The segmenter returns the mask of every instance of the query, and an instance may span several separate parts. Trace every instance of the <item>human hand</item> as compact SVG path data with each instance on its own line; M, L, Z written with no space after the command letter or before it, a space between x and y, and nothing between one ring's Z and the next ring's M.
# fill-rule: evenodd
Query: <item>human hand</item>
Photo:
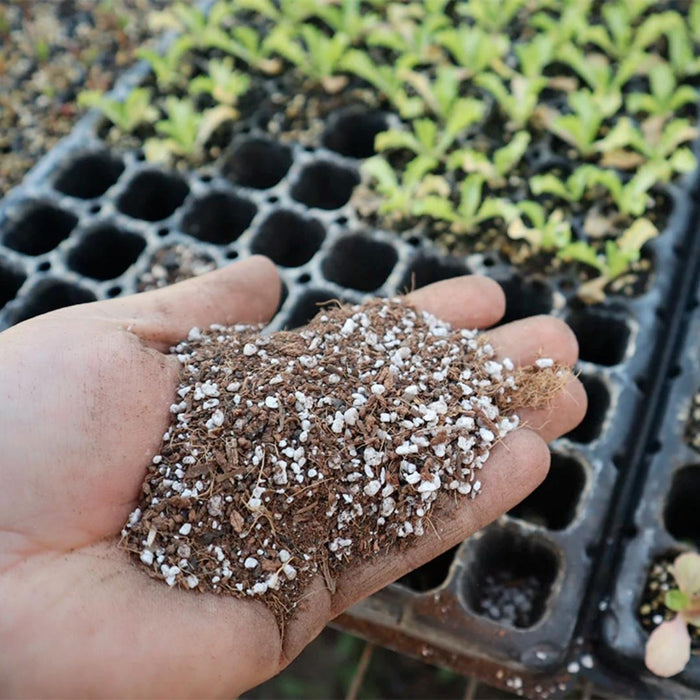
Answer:
M274 617L262 603L172 589L146 576L117 545L122 526L135 506L146 470L170 421L169 411L178 383L179 363L167 350L196 325L266 322L277 308L281 286L274 265L258 256L214 273L155 292L60 310L21 324L0 334L0 478L5 485L0 503L0 695L234 696L278 673L331 620L350 605L455 545L523 499L545 476L550 458L544 443L576 426L586 410L585 390L573 376L547 410L518 412L527 427L512 432L493 450L481 478L484 489L477 499L434 508L436 529L415 540L410 549L363 564L338 581L332 595L318 579L281 639ZM485 278L467 277L440 282L412 293L409 301L458 327L485 328L497 322L504 312L504 296L497 284ZM489 338L499 354L525 366L543 354L569 366L576 361L577 347L572 331L552 317L535 317L494 329Z

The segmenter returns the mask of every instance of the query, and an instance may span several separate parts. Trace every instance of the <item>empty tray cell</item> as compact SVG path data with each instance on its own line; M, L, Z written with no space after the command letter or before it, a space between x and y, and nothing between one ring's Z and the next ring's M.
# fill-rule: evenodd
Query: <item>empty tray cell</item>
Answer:
M664 514L664 520L666 528L671 535L678 540L685 543L691 543L696 548L700 548L700 517L698 517L698 507L700 503L700 464L682 468L675 473L670 491L667 498Z
M322 272L326 278L342 286L366 292L375 290L383 284L396 264L398 257L396 250L389 244L374 240L369 235L361 233L347 235L339 239L322 263Z
M124 213L131 217L148 221L159 221L168 217L183 203L189 192L189 188L185 181L179 176L154 170L147 170L139 173L130 181L126 189L119 199L118 208Z
M437 588L447 581L450 568L454 559L458 547L454 547L399 579L396 583L416 592L425 592Z
M372 156L375 152L375 136L388 128L386 113L376 110L369 110L360 106L353 106L339 110L328 119L328 124L322 139L323 145L329 149L349 157L358 158L366 158Z
M26 279L26 275L19 269L11 264L7 261L0 259L0 309L2 309L7 303L13 299Z
M337 209L348 203L354 188L359 182L359 177L355 171L335 164L328 161L318 161L305 167L293 187L291 193L294 199L309 206L329 210Z
M247 228L257 212L256 206L248 200L229 193L217 192L197 199L188 210L182 221L182 230L189 235L203 241L218 244L228 244L238 239Z
M10 223L2 242L9 248L25 254L35 256L49 252L70 235L78 220L76 216L53 205L45 202L34 202L27 204L14 222Z
M121 230L112 225L107 224L96 227L87 233L82 239L69 253L67 262L70 268L83 275L99 280L108 280L117 277L126 271L137 259L145 247L145 240L139 235Z
M56 279L45 279L37 283L26 295L23 305L11 317L11 323L17 323L42 314L61 308L77 304L95 301L95 297L91 292L71 283Z
M610 393L604 381L594 376L579 375L579 378L585 388L588 399L587 411L581 423L566 435L570 440L581 443L589 443L595 440L600 435L610 403Z
M233 182L242 186L258 189L268 189L279 183L288 171L292 163L292 155L291 150L288 146L263 138L252 138L244 141L235 146L226 157L221 167L223 175Z
M552 530L561 530L566 528L576 517L578 503L586 483L585 469L579 461L563 454L553 453L551 457L551 466L547 476L540 486L523 501L510 511L509 515Z
M517 628L528 628L534 626L545 614L548 599L560 565L559 558L551 548L541 542L510 529L486 531L471 553L471 561L465 564L465 595L467 604L474 613Z
M420 288L435 282L467 274L468 270L464 264L457 260L432 256L420 255L412 261L399 286L399 291L409 291Z
M322 310L323 305L333 301L338 297L331 292L320 290L307 290L300 298L293 307L284 325L284 329L293 329L304 325L310 321L318 312Z
M91 199L102 195L117 181L124 169L121 159L105 151L80 155L63 167L62 167L54 183L55 189L67 195L83 199Z
M630 334L629 326L623 318L585 309L581 309L573 312L567 316L566 321L576 335L579 345L579 355L582 360L606 366L610 366L620 363L624 358Z
M507 279L500 282L506 297L506 311L501 323L506 323L523 318L536 315L549 313L553 306L553 293L547 284L539 280L528 280L518 276Z
M318 221L305 218L292 211L281 210L270 215L262 224L251 246L253 252L266 255L279 265L286 267L297 267L309 261L316 252L323 241L325 236L324 228Z

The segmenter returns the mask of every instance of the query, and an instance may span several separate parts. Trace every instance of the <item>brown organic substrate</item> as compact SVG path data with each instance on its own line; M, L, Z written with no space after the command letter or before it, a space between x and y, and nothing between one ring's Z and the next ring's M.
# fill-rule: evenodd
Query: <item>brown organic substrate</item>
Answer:
M123 530L123 543L152 575L172 586L264 600L282 624L290 617L312 577L322 574L330 591L342 570L409 542L429 529L431 510L436 499L476 497L481 489L480 471L496 443L518 426L517 407L544 405L566 380L566 373L544 357L532 367L517 370L509 360L497 360L487 339L473 331L457 330L398 299L324 310L303 330L262 335L259 328L214 326L208 331L195 330L173 350L182 364L181 385L171 411L174 419L147 474L139 504Z

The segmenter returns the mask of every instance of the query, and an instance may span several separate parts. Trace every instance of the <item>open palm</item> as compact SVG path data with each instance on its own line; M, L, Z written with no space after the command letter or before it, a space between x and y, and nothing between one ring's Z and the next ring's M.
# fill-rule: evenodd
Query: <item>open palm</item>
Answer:
M442 552L503 513L533 490L546 474L550 456L544 442L572 428L585 412L585 392L573 377L548 410L520 414L530 428L513 431L493 452L483 473L483 494L457 508L446 505L435 512L436 531L418 539L410 550L373 560L339 581L333 596L317 580L281 640L274 618L262 603L172 589L148 577L117 545L119 532L136 503L148 463L159 450L178 382L179 364L167 349L186 336L191 326L267 321L277 308L281 285L273 264L256 256L226 269L155 292L60 310L26 322L0 334L0 644L0 695L232 696L278 673L329 621L348 606ZM504 298L499 286L486 278L466 277L435 284L413 293L410 301L457 326L488 328L504 314ZM576 340L566 326L550 317L538 317L506 325L491 332L492 345L519 364L532 363L541 352L568 365L576 361Z

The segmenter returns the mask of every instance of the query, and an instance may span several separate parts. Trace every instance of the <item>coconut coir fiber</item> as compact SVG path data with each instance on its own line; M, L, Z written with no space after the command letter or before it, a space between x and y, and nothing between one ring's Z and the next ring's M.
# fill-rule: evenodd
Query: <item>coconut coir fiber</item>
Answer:
M543 358L532 367L516 369L510 361L496 359L493 349L476 331L457 330L399 299L323 310L304 330L263 335L260 328L214 326L207 331L191 330L188 339L173 349L182 366L179 394L171 409L173 420L145 478L139 505L124 528L122 543L151 574L173 586L264 600L282 625L292 614L311 578L323 574L330 589L341 570L405 544L423 534L436 498L474 498L481 490L480 472L495 444L518 426L517 407L544 405L566 381L565 371Z

